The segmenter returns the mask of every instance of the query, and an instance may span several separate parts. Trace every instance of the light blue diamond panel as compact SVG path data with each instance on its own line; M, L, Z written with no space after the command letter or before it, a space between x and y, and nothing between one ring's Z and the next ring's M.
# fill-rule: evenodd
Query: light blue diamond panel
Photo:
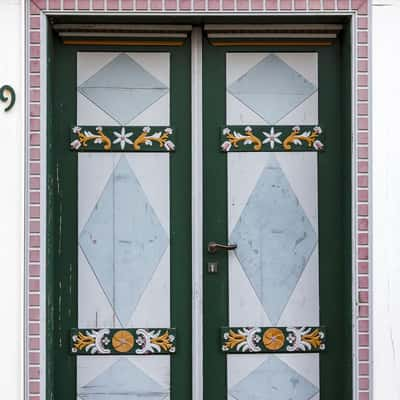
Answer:
M265 120L266 124L275 124L310 97L317 89L314 84L309 81L285 62L278 56L272 54L267 56L242 76L231 84L228 88L228 92L235 97L246 106Z
M279 163L273 154L268 154L269 159L232 232L230 242L237 243L238 247L235 253L261 304L273 324L278 323L281 315L317 243L317 237L316 233L291 187Z
M160 81L130 57L126 54L120 54L77 88L79 92L121 125L125 125L149 107L163 96L169 92L168 88Z
M247 376L232 388L228 393L237 400L309 400L319 392L318 388L277 357L272 355L264 362Z
M161 259L169 244L169 239L135 175L124 156L122 156L110 177L101 195L79 237L80 246L121 324L126 326Z
M87 384L79 388L78 396L83 400L140 400L144 399L151 400L162 400L168 396L168 390L160 385L146 374L140 369L134 366L131 362L126 359L120 359L110 367Z

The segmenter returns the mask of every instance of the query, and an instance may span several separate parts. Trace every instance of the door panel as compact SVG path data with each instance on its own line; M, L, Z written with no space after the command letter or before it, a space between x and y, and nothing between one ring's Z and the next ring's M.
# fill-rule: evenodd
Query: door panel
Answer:
M126 328L171 327L170 310L170 300L169 191L169 155L164 153L129 154L79 153L78 158L78 209L79 238L78 271L78 328L124 328L113 333L111 349L119 354L135 344L128 339L139 341L138 330L127 333ZM80 397L91 397L101 391L111 396L128 392L135 392L145 395L151 392L153 398L168 398L170 389L170 356L159 357L155 356L112 357L113 362L107 357L99 359L82 355L77 359L77 392ZM174 341L169 341L170 351L178 344ZM87 171L96 171L95 177ZM156 348L148 350L158 352ZM136 351L142 352L139 346Z
M79 52L77 56L77 125L85 125L106 126L119 124L124 126L145 124L154 126L161 125L169 125L170 121L170 54L166 52L126 52L122 53L108 52Z
M190 42L181 39L175 46L153 44L137 46L65 46L59 38L54 38L54 53L50 58L54 64L50 81L59 83L51 89L54 100L50 124L49 149L48 275L49 279L48 300L48 367L49 398L66 399L111 399L123 397L127 399L188 399L191 394L191 286L190 213L190 160L186 155L190 148ZM183 377L185 381L179 385L174 384Z
M318 125L318 56L316 52L289 53L285 52L278 53L260 52L233 53L229 51L226 55L226 124L231 125Z
M229 255L229 307L230 323L235 326L258 325L319 325L318 250L317 163L317 153L263 153L236 153L228 154L228 225L230 242L238 244L237 250ZM251 177L247 172L251 165Z
M170 280L169 215L170 203L164 200L169 198L169 154L129 154L125 155L100 153L86 154L80 153L78 157L79 224L78 309L79 326L93 327L100 326L118 326L127 327L135 325L142 326L170 326L170 304L160 299L170 299ZM136 258L140 259L141 268L134 268ZM95 179L87 172L96 171ZM113 270L109 270L108 265L113 265ZM159 171L154 174L152 167ZM132 242L134 246L128 246Z
M344 123L340 118L341 68L340 41L331 42L329 46L303 43L255 45L248 41L249 45L218 42L218 47L204 40L204 127L205 197L204 204L205 244L212 242L235 245L235 249L228 252L205 253L204 302L204 382L205 398L239 400L284 399L291 398L297 400L351 398L351 388L347 384L351 378L351 338L350 299L351 259L348 252L351 227L347 220L350 210L348 169L350 131L340 130Z
M229 326L241 327L319 327L318 246L317 173L317 153L283 153L228 153L228 225L230 242L238 245L237 251L229 254ZM278 390L281 397L290 396L293 386L307 399L319 392L319 354L290 356L286 355L266 355L255 357L246 356L246 363L239 355L227 354L227 390L232 397L243 399L255 394L259 398L271 396ZM281 328L275 331L270 329L257 334L264 345L277 351L285 351L290 344L284 341ZM291 382L296 382L292 387Z

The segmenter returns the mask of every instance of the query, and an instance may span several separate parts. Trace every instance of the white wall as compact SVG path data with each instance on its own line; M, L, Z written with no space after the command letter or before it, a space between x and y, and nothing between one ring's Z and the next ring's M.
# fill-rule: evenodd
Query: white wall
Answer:
M372 93L373 107L372 113L373 123L372 135L373 157L373 270L372 278L373 298L373 398L377 400L385 399L400 400L400 228L400 125L399 120L400 112L400 0L373 0L372 15L372 79L373 89Z
M23 219L24 211L23 204L24 182L23 174L24 162L24 99L23 76L24 70L23 47L24 40L23 25L23 0L0 0L0 87L6 84L10 85L15 89L17 96L16 104L12 110L4 112L5 104L0 101L0 141L1 145L0 166L0 247L0 319L1 323L0 332L1 361L0 366L0 382L1 398L13 400L22 398L22 380L23 376L22 357L23 353L22 316L23 262L24 257L23 236Z

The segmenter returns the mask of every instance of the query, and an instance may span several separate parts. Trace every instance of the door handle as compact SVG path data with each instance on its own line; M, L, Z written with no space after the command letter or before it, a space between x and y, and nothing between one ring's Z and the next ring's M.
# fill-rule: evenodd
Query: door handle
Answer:
M234 250L237 248L237 244L230 244L226 245L222 244L219 244L215 242L209 242L207 248L209 253L212 254L216 253L219 250L224 250L228 251L230 250Z

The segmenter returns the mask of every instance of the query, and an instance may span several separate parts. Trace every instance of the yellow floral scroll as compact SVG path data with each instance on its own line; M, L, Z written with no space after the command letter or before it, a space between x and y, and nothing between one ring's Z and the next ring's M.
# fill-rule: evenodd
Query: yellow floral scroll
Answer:
M255 133L252 127L248 126L244 128L244 133L240 133L238 128L231 128L227 127L222 130L222 142L220 146L222 151L227 152L234 150L245 151L289 151L293 150L300 151L323 151L324 145L319 138L322 133L322 129L318 126L302 129L297 126L291 128L289 133L282 132L288 127L279 127L279 131L276 127L270 127L268 131L262 131L261 127L256 127L257 133Z

